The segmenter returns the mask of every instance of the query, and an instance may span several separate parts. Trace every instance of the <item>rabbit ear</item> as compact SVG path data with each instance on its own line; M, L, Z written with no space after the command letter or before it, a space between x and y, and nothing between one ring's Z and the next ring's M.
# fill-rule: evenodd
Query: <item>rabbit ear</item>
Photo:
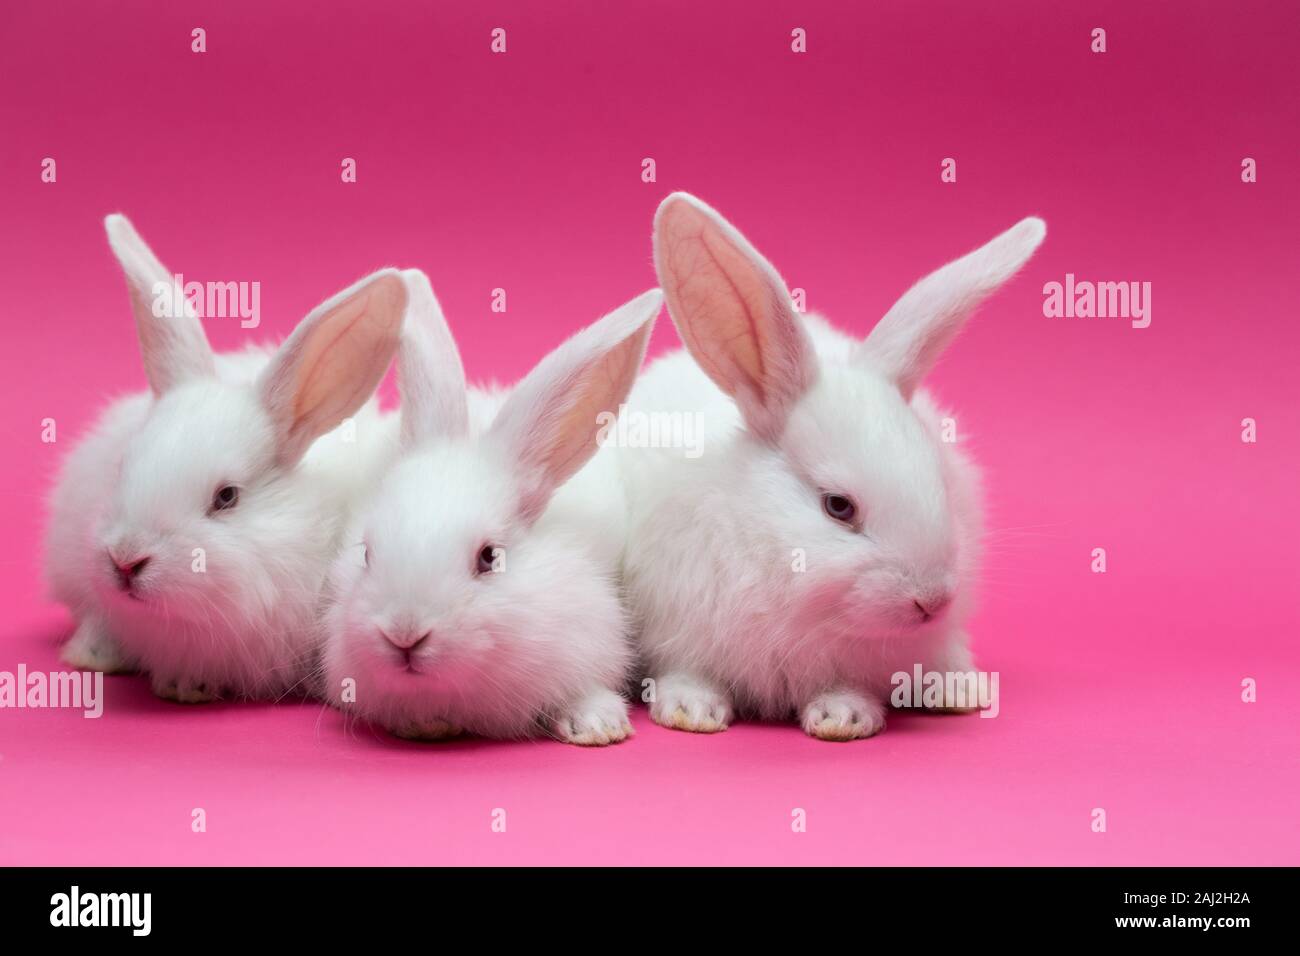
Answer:
M676 192L663 201L655 216L654 249L656 269L675 325L696 361L721 389L736 400L749 428L766 441L775 441L783 431L789 411L817 378L816 358L783 281L769 263L721 216L694 196Z
M657 289L644 293L575 335L548 355L515 388L496 416L488 437L503 447L519 478L520 514L527 523L539 516L555 490L588 461L597 450L603 419L618 415L641 366L649 336L664 299Z
M368 400L385 374L397 348L408 294L398 271L389 268L369 276L315 309L293 331L261 374L257 386L277 433L278 462L285 467L295 465L316 438L336 427Z
M920 280L900 298L866 338L859 349L860 358L896 382L903 394L909 397L981 301L1008 280L1028 260L1045 236L1046 226L1041 219L1029 217L985 245Z
M215 375L215 364L212 352L196 313L172 275L165 269L125 216L113 213L104 220L110 246L117 257L127 279L146 375L155 394L160 395L181 382Z
M399 388L401 396L401 433L403 446L409 447L431 439L463 437L469 431L465 375L456 344L428 279L421 271L413 269L402 272L408 295L407 319L404 323L399 358Z

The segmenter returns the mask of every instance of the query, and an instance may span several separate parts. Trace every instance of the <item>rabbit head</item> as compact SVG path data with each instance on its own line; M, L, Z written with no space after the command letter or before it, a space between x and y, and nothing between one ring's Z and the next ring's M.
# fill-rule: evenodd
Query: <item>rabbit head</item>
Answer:
M857 634L902 635L937 627L960 590L964 556L950 458L940 446L933 410L918 386L980 301L1012 276L1045 237L1044 223L1029 217L979 249L924 278L903 295L863 341L849 341L817 320L797 316L783 281L771 265L719 214L694 197L676 192L659 206L654 229L655 264L673 321L696 363L737 405L745 429L724 483L746 499L733 502L786 546L805 550L808 573L795 576L792 583L810 627L815 620L840 619Z
M319 528L337 520L324 510L318 491L302 476L300 464L314 441L349 417L369 399L396 351L407 295L398 271L384 270L365 279L314 309L258 371L242 377L217 374L225 357L214 357L198 318L166 270L122 215L106 220L109 241L127 277L144 366L153 395L141 426L129 435L116 474L104 474L105 496L91 546L100 552L95 585L107 603L126 612L218 629L273 619L279 602L306 599L313 583L295 569L321 565Z
M412 305L399 356L402 455L358 517L351 547L341 554L330 577L335 600L327 616L326 683L336 698L346 676L356 679L356 712L392 729L437 719L492 736L524 735L540 712L571 697L593 681L617 687L626 663L624 621L611 568L594 559L585 538L602 530L548 525L544 515L553 496L597 451L598 417L618 409L636 377L662 296L657 290L646 293L575 335L540 362L510 393L486 428L471 427L465 378L456 346L425 276L408 271Z

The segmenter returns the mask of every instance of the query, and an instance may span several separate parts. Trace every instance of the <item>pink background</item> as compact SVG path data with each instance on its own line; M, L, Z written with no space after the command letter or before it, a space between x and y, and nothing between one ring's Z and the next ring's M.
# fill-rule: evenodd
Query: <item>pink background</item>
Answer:
M62 711L0 711L0 863L436 863L1297 864L1298 508L1297 301L1300 7L1292 2L831 2L417 3L7 2L0 9L0 262L3 273L1 670L53 667L70 617L40 596L37 561L43 502L55 464L110 393L144 387L124 287L101 231L106 212L126 211L167 265L193 279L262 282L262 337L280 337L316 302L382 264L423 267L433 278L473 376L513 380L570 331L653 284L649 236L653 208L670 189L690 189L723 211L833 320L864 333L911 281L1032 212L1050 224L1042 252L969 328L933 378L988 472L992 555L974 640L982 667L1001 672L1000 718L895 716L883 737L842 746L812 741L792 726L743 724L712 738L660 730L639 711L631 743L593 752L553 743L414 745L364 731L349 739L335 713L307 703L186 708L152 699L142 678L109 678L103 719ZM1153 323L1043 317L1041 286L1069 272L1082 279L1151 281ZM235 319L211 319L210 336L223 348L245 340ZM489 30L508 28L508 54L489 54ZM1091 548L1108 549L1109 573L1089 572ZM1109 53L1089 52L1092 27L1108 29ZM340 183L342 157L358 159L359 183ZM808 54L789 52L794 26L808 29ZM208 53L190 53L192 27L208 29ZM44 417L58 419L59 444L40 443ZM493 287L508 290L508 314L488 310ZM958 183L940 183L939 162L957 158ZM1244 156L1259 161L1259 183L1240 182ZM1109 832L1090 832L1091 808L1108 810ZM1245 416L1259 421L1258 444L1238 439ZM208 833L190 832L191 808L207 810ZM489 831L494 807L508 810L508 833ZM58 183L39 181L45 156L58 160ZM1242 678L1258 681L1258 703L1240 702ZM791 833L793 807L808 811L808 833ZM658 183L640 181L645 156L657 159ZM665 319L653 348L676 342Z

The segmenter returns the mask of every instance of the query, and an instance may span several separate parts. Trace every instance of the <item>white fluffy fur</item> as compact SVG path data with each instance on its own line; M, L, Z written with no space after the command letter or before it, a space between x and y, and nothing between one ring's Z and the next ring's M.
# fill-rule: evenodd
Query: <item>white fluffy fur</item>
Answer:
M279 352L262 347L214 357L194 313L157 317L151 311L152 284L170 276L122 216L107 219L110 242L126 273L152 391L116 400L68 456L53 492L46 544L46 573L55 597L70 608L78 624L62 655L73 666L107 670L140 669L149 672L156 694L189 703L225 696L267 697L298 689L312 664L319 596L348 508L396 449L396 428L382 424L370 395L396 350L406 291L395 269L378 273L333 298L307 317ZM120 588L109 551L149 559L130 594ZM213 493L227 483L240 488L238 505L227 511L212 511ZM346 442L336 424L354 412L355 442ZM196 573L194 549L203 549L207 571Z
M625 586L638 620L642 653L656 685L651 717L668 727L705 732L724 730L735 714L798 720L813 736L836 740L869 736L883 728L890 675L920 662L929 670L967 670L972 666L965 627L982 532L977 473L967 456L939 438L941 415L925 392L912 390L977 303L1026 261L1044 235L1043 223L1033 218L917 284L862 343L815 317L797 317L776 271L718 214L693 197L676 193L663 202L655 222L656 263L671 315L689 349L659 359L641 376L628 403L632 412L694 412L703 417L703 454L692 460L679 449L626 449L619 454L631 508ZM823 512L822 494L847 494L858 504L858 520L850 527ZM927 621L922 609L946 598L952 601Z
M509 393L466 388L459 357L427 279L415 271L406 273L412 303L400 355L403 453L356 519L350 542L333 567L324 665L326 697L346 712L411 738L441 738L465 731L489 737L523 737L542 731L572 743L600 745L619 741L632 732L620 692L630 664L627 623L616 586L626 507L611 449L597 450L597 413L618 410L634 379L663 296L656 290L638 298L562 344ZM478 554L488 543L500 549L501 570L477 573Z

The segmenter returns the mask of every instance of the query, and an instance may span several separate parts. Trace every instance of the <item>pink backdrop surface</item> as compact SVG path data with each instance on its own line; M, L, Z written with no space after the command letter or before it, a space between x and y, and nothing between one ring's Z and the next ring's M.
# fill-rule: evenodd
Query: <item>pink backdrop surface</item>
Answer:
M864 334L911 281L1031 213L1046 218L1049 238L1025 271L972 322L932 379L988 473L991 553L973 639L981 667L1001 674L999 718L896 716L882 737L840 746L814 741L791 726L744 723L711 738L658 729L638 710L634 740L602 751L545 742L410 744L364 730L348 737L337 714L308 703L187 707L153 700L142 677L109 677L102 719L59 710L0 710L0 863L1300 864L1295 795L1300 782L1296 476L1300 466L1296 271L1300 141L1299 6L1291 2L871 2L365 4L225 2L7 3L0 10L0 267L3 271L1 670L53 668L71 618L44 597L37 563L45 497L57 462L111 394L144 387L124 285L102 235L104 214L125 211L169 267L193 279L261 282L262 327L250 333L228 318L208 321L218 347L283 335L315 303L379 265L421 266L433 279L473 377L512 380L571 331L653 284L649 235L652 210L670 189L689 189L720 209L832 320ZM1044 317L1042 285L1065 277L1152 283L1152 323ZM507 28L508 53L489 53L489 30ZM808 53L790 52L792 28L807 29ZM1107 29L1107 53L1090 52L1091 28ZM60 441L41 443L42 419L57 419ZM358 182L340 182L342 158L357 159ZM1242 158L1258 161L1258 183L1241 182ZM957 183L939 181L944 157L957 159ZM507 289L509 312L490 312L495 287ZM1108 573L1089 570L1095 547L1107 549ZM676 346L665 317L652 350ZM209 49L191 53L190 30L202 26ZM57 160L57 183L40 181L43 158ZM807 833L791 832L792 809L807 810ZM206 810L207 833L191 833L191 810ZM507 810L507 833L490 831L493 809ZM656 159L657 183L641 182L643 158ZM1245 417L1258 421L1258 442L1240 440ZM1091 832L1095 807L1108 811L1107 833ZM1257 681L1258 702L1241 701L1242 679Z

